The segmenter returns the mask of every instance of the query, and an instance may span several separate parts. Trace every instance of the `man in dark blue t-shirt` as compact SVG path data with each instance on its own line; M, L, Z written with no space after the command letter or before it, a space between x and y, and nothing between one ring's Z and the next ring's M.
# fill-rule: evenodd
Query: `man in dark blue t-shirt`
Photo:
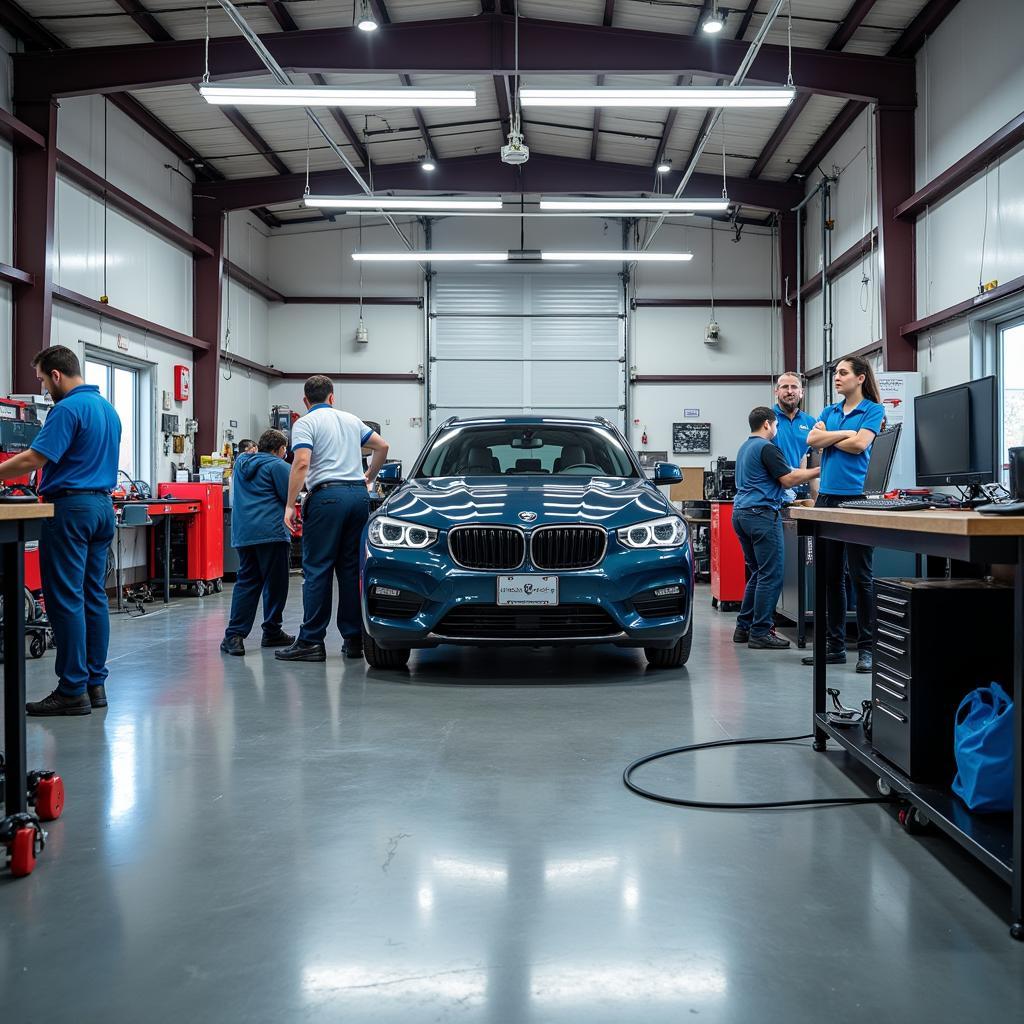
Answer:
M107 707L105 688L109 634L109 612L105 585L107 554L116 529L111 494L116 483L122 427L115 409L100 395L97 387L84 382L78 356L66 346L53 346L42 351L33 361L38 378L55 403L30 448L0 465L0 481L40 470L39 492L54 506L54 518L43 521L40 545L40 560L44 600L56 643L57 688L41 701L27 703L26 712L36 716L87 716L94 707Z
M751 649L786 649L790 642L774 633L774 613L782 586L784 572L783 533L780 510L787 499L786 490L817 477L820 470L795 468L788 464L780 448L773 443L778 429L777 415L772 409L762 406L753 409L748 418L751 435L738 451L736 462L736 495L733 508L733 526L741 547L748 572L748 578L733 638L736 643L747 643Z

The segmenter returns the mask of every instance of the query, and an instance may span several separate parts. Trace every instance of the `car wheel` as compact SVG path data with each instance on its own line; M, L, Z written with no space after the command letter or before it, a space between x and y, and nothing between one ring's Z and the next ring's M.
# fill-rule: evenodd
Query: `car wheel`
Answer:
M408 662L411 652L409 648L391 649L384 649L377 645L375 641L369 635L364 632L363 639L364 656L367 663L370 667L378 669L395 669L404 667Z
M645 648L645 654L650 665L654 668L673 668L683 666L688 660L692 645L693 628L692 619L686 633L678 639L672 647L666 648Z

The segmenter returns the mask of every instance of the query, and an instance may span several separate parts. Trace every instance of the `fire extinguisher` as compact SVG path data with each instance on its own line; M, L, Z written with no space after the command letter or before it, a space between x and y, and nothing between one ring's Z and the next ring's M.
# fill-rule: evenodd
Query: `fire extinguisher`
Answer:
M641 438L641 443L645 448L648 444L648 435L645 426Z

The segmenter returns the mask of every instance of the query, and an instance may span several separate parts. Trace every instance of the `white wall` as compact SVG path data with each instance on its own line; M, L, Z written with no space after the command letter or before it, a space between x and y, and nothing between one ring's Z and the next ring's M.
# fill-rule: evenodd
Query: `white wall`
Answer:
M13 149L10 142L0 138L0 262L13 264ZM12 285L0 281L0 393L7 395L11 389L11 348L13 308L12 301ZM12 75L11 54L17 50L16 40L0 28L0 106L9 113L12 109L10 84Z
M97 300L106 292L112 305L185 334L193 334L193 255L112 209L104 210L102 201L59 176L57 186L55 225L54 283ZM104 102L99 96L62 100L58 118L58 146L64 151L179 226L191 230L191 183L163 165L177 166L177 159L113 106L107 111L107 158L104 162ZM171 458L162 454L162 438L156 429L163 391L173 392L174 365L193 366L192 350L54 301L52 342L84 350L85 346L115 350L147 372L155 390L149 448L152 453L151 484L171 479ZM170 411L184 419L192 417L193 402L173 403ZM191 448L187 445L185 455L173 458L191 465Z

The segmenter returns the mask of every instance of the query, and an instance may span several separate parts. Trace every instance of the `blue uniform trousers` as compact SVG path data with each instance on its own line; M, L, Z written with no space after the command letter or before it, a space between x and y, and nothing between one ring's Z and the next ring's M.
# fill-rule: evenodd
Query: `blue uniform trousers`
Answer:
M369 497L363 480L329 485L310 494L303 509L303 598L304 618L298 639L308 642L324 642L331 615L334 583L336 578L339 594L337 625L344 640L360 638L362 631L359 585L359 572L361 535L369 515Z
M774 613L782 587L784 571L783 530L779 511L766 505L756 507L734 509L732 523L744 556L748 577L736 627L748 631L751 637L764 638L774 627Z
M263 599L263 632L273 635L280 631L288 592L290 543L286 542L245 545L238 548L239 569L232 593L230 620L225 632L225 637L238 636L244 639L252 631L261 595Z
M108 674L106 663L109 639L109 609L105 583L108 552L115 533L115 517L110 497L102 494L72 494L54 500L54 518L43 521L40 542L40 563L44 600L56 643L55 670L59 680L58 689L68 697L86 693L86 687L104 684Z

